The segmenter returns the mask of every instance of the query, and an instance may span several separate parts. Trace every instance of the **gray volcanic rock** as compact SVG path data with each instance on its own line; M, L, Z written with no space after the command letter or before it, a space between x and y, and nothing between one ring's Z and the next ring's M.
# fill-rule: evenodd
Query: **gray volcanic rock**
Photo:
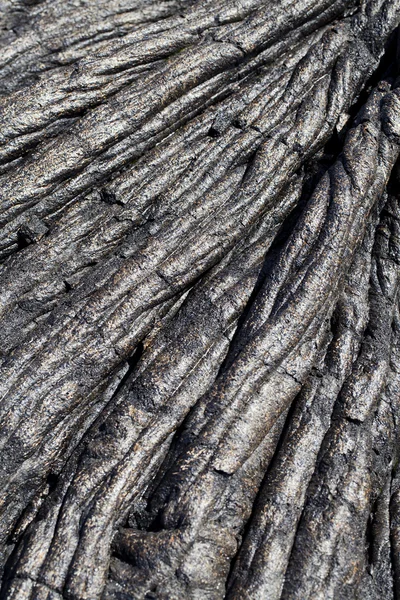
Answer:
M398 599L400 595L400 318L398 289L400 281L400 0L241 0L0 0L0 598L11 600L219 600Z

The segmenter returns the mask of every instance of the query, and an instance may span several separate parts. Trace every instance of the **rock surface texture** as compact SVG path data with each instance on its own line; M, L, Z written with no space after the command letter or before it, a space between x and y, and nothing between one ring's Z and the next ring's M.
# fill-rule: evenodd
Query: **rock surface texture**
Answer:
M400 0L0 0L0 599L5 600L400 600L400 107Z

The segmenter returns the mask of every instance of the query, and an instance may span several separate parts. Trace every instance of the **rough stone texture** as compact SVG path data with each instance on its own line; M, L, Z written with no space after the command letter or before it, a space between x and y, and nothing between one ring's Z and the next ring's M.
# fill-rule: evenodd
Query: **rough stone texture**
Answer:
M400 0L0 0L0 598L10 600L307 600L400 599L400 316L398 292L400 277Z

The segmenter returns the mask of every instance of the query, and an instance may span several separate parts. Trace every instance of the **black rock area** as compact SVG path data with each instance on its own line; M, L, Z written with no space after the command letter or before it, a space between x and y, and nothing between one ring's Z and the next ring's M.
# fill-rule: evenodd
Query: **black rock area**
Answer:
M0 599L13 600L400 600L400 159L400 0L0 0Z

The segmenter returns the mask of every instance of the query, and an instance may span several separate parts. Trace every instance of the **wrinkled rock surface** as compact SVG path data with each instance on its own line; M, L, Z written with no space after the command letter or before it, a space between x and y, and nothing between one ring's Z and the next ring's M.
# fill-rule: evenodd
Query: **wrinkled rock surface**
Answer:
M0 0L0 598L10 600L377 600L400 599L400 159L400 0Z

